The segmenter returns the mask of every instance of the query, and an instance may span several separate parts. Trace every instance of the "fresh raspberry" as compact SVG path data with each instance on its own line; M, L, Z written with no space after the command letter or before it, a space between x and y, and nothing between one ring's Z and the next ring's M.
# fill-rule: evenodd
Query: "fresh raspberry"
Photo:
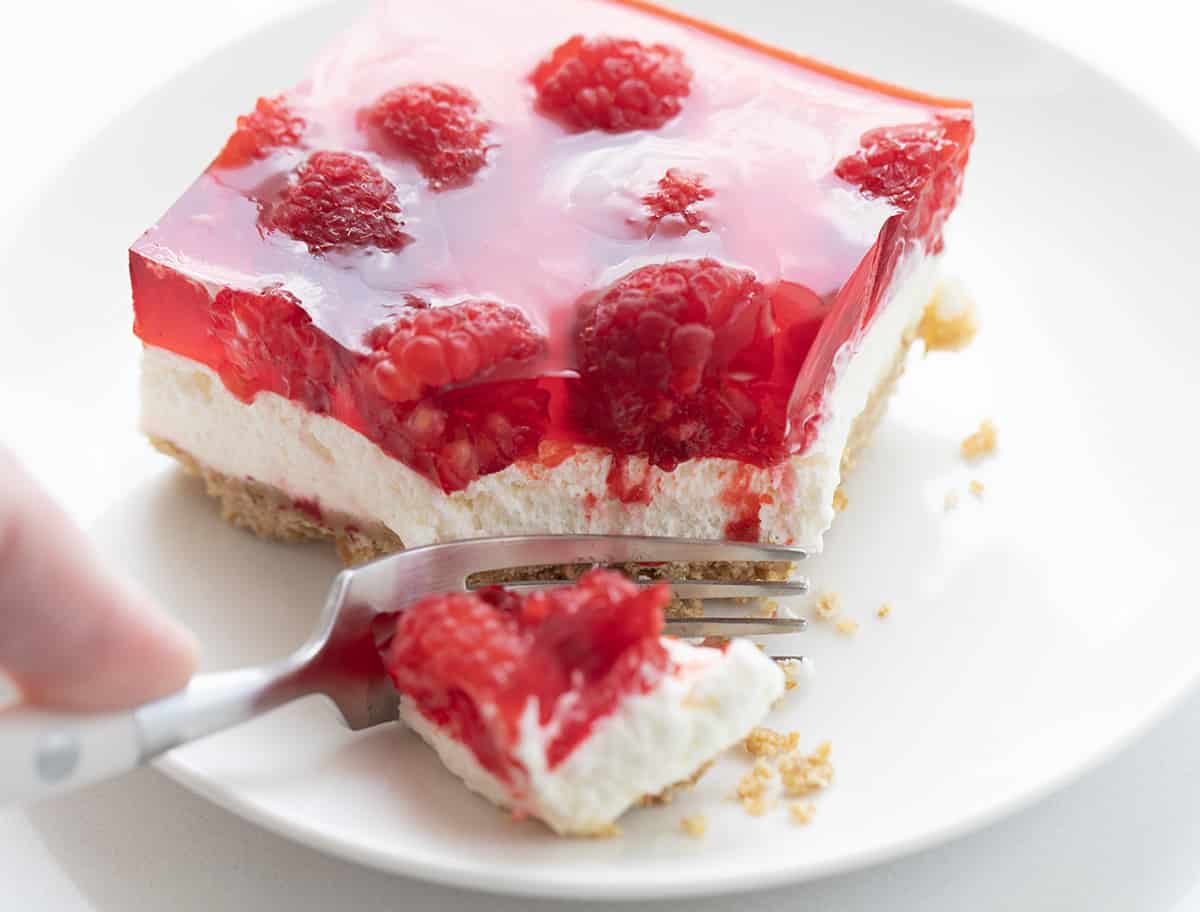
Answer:
M520 764L508 755L506 748L511 739L507 723L515 708L503 705L505 682L518 671L526 648L514 617L497 609L478 594L454 593L424 597L401 612L383 659L397 690L416 702L424 714L456 740L468 746L481 764L506 782L520 774Z
M909 222L916 236L928 239L935 250L941 246L940 228L957 200L974 133L970 118L939 116L932 122L877 128L861 136L859 150L839 161L835 168L836 175L871 196L885 198L910 214Z
M395 403L379 394L370 378L358 389L359 405L368 438L377 441L384 450L449 492L463 489L478 478L505 469L517 459L534 457L548 424L549 393L539 388L536 380L513 380L486 383L432 393L415 402Z
M226 386L238 397L248 402L260 391L269 391L300 402L314 412L325 413L329 410L334 364L330 340L315 327L295 297L285 290L274 288L258 293L224 288L215 297L210 312L210 330L223 350L219 373Z
M516 785L526 772L514 752L523 716L531 699L536 700L541 722L555 721L555 732L546 750L550 767L562 761L588 734L597 720L614 712L622 696L649 690L667 666L667 654L661 643L663 609L671 596L665 583L642 589L611 570L592 570L572 586L521 596L495 587L476 592L428 596L405 608L398 616L394 634L385 649L384 662L398 690L447 733L471 749L481 764L505 781Z
M367 341L372 351L372 376L377 389L386 398L400 403L415 400L430 390L485 378L503 364L527 361L540 353L543 340L530 325L524 314L515 308L490 300L472 300L432 308L424 301L410 297L409 304L393 321L374 330Z
M400 208L395 199L395 186L363 157L346 152L318 151L295 171L290 182L273 205L265 207L260 216L260 226L267 231L280 231L307 244L311 252L317 255L336 248L372 246L391 251L399 250L412 239L401 230Z
M706 234L711 229L704 223L702 214L692 208L715 193L704 184L704 176L672 168L658 181L657 189L641 198L649 216L647 237L655 234L662 220L671 217L677 217L683 221L683 234L693 229Z
M235 131L228 138L225 145L213 163L213 167L222 168L241 167L266 156L273 148L296 145L305 127L305 120L290 110L283 95L272 98L259 98L253 111L238 117Z
M599 129L612 132L659 128L680 112L682 99L689 94L692 73L679 50L663 44L645 45L637 41L607 37L586 38L577 34L555 49L532 73L531 79L537 91L537 105L540 111L575 130Z
M384 135L386 144L414 160L434 191L466 185L485 164L489 146L485 140L489 124L478 115L478 102L468 91L446 84L410 84L395 89L380 97L365 113L365 121Z
M774 358L771 300L753 274L708 258L650 265L635 270L598 295L583 299L576 349L581 382L574 399L579 428L619 453L646 455L654 465L667 469L692 456L729 456L763 462L778 446L779 423L773 398L764 385L771 376Z

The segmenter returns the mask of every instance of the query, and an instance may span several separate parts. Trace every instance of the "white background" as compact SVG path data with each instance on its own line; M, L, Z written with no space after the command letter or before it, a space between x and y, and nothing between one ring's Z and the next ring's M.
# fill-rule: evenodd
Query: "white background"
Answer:
M781 910L988 910L993 909L1200 910L1200 701L1197 696L1131 749L1035 808L944 848L863 872L789 890L661 908ZM336 862L277 838L207 804L150 770L26 812L0 812L0 910L276 909L553 909L555 903L494 899L403 881ZM0 56L4 129L0 152L0 238L21 230L20 214L94 131L169 76L222 44L301 4L280 0L211 0L183 3L149 0L112 0L106 3L21 3L5 11ZM974 5L1039 32L1112 75L1158 108L1200 143L1200 68L1194 43L1199 17L1182 2L1143 0L1135 5L1061 2L1054 0L969 0Z

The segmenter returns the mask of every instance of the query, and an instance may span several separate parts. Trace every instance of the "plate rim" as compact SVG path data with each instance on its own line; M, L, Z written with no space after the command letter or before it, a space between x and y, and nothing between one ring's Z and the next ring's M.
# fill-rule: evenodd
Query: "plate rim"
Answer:
M974 832L1036 804L1104 764L1163 721L1187 697L1200 687L1200 654L1188 665L1181 664L1171 680L1127 725L1093 741L1031 783L1012 787L950 822L812 864L796 863L750 871L716 872L700 879L653 882L602 882L598 880L537 879L476 864L465 866L400 856L329 835L316 826L277 813L239 796L231 786L196 772L179 757L167 753L152 766L192 792L230 812L269 831L332 856L379 870L444 885L513 896L604 900L671 899L724 895L742 890L762 890L844 874L921 852ZM18 215L33 210L59 176L77 167L88 147L102 132L153 97L170 93L176 81L239 45L250 44L286 23L316 15L340 5L338 0L323 0L274 18L213 48L130 100L78 143L81 150L41 178ZM955 0L939 0L988 28L1004 30L1013 38L1070 60L1102 89L1147 112L1183 150L1200 159L1200 145L1150 98L1144 97L1085 58L1022 25ZM18 248L20 239L14 237L4 248Z

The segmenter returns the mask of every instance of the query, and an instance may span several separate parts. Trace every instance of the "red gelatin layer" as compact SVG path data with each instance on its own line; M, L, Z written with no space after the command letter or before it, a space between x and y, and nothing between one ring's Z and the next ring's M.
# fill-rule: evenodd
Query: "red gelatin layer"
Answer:
M663 627L663 609L671 597L665 583L642 589L614 571L593 570L572 586L520 596L496 586L475 592L428 596L405 609L398 617L394 633L382 656L398 691L413 700L421 712L449 736L466 745L485 769L518 790L524 770L513 754L527 713L534 712L538 725L555 724L546 746L547 767L557 767L588 735L597 721L612 713L623 697L649 691L668 668L668 657L660 638Z
M973 135L970 108L860 79L633 0L529 0L515 19L505 5L475 0L392 0L327 51L305 82L280 96L252 103L212 165L130 251L137 332L145 342L209 365L243 401L271 392L349 425L448 492L560 445L591 444L668 469L687 459L721 456L764 467L806 450L818 431L837 352L856 344L884 300L899 262L941 249L943 225L957 198Z

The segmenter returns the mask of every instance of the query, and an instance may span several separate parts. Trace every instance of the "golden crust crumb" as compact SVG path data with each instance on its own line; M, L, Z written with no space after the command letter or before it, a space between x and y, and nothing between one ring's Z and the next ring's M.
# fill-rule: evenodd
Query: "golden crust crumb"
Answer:
M974 304L963 290L939 288L925 309L917 329L917 335L924 340L926 352L935 351L957 351L966 347L976 336L978 329ZM957 306L945 307L947 297L955 298L950 303Z
M817 598L815 605L815 612L818 618L824 620L830 620L835 617L840 609L840 596L834 592L823 592Z
M960 452L963 458L970 460L978 459L995 451L997 444L997 430L995 424L990 420L984 419L977 430L962 440L960 446Z
M778 754L795 750L798 746L799 740L799 733L795 731L784 733L762 726L754 727L744 740L743 745L746 751L757 758L772 757Z
M842 619L836 623L835 628L838 633L847 636L853 636L859 631L859 623L851 619Z
M811 754L805 755L795 750L780 759L777 766L784 792L789 797L796 798L806 796L826 788L832 783L834 772L831 760L831 742L824 742Z
M848 504L848 499L840 485L835 491L833 495L832 504L834 510L839 513L844 511Z
M797 749L798 738L795 732L784 734L764 728L753 730L744 744L747 751L756 756L753 768L742 776L732 797L740 801L745 811L752 816L760 816L773 807L781 795L790 799L807 798L829 786L833 780L834 772L831 760L831 743L824 742L808 755ZM816 811L812 801L794 801L789 806L789 813L797 823L809 823Z
M876 612L877 617L881 619L887 618L891 614L892 606L888 603L883 603Z
M761 816L769 809L768 796L770 784L776 775L775 769L763 759L758 759L751 770L744 774L736 788L736 796L741 803L745 811L753 816Z
M706 817L702 814L696 814L683 817L680 822L680 828L686 834L694 838L701 838L705 836L708 826Z
M588 838L605 839L616 838L621 836L622 832L617 824L613 823L609 823L583 833L577 834Z
M789 803L789 814L794 822L801 825L807 825L812 821L815 815L816 809L815 803L811 801L797 801Z
M803 679L805 674L805 670L802 662L795 659L788 659L790 660L779 661L785 676L785 692L792 690L798 687Z
M977 498L983 495L985 488L984 484L976 479L970 481L968 487L969 492Z

